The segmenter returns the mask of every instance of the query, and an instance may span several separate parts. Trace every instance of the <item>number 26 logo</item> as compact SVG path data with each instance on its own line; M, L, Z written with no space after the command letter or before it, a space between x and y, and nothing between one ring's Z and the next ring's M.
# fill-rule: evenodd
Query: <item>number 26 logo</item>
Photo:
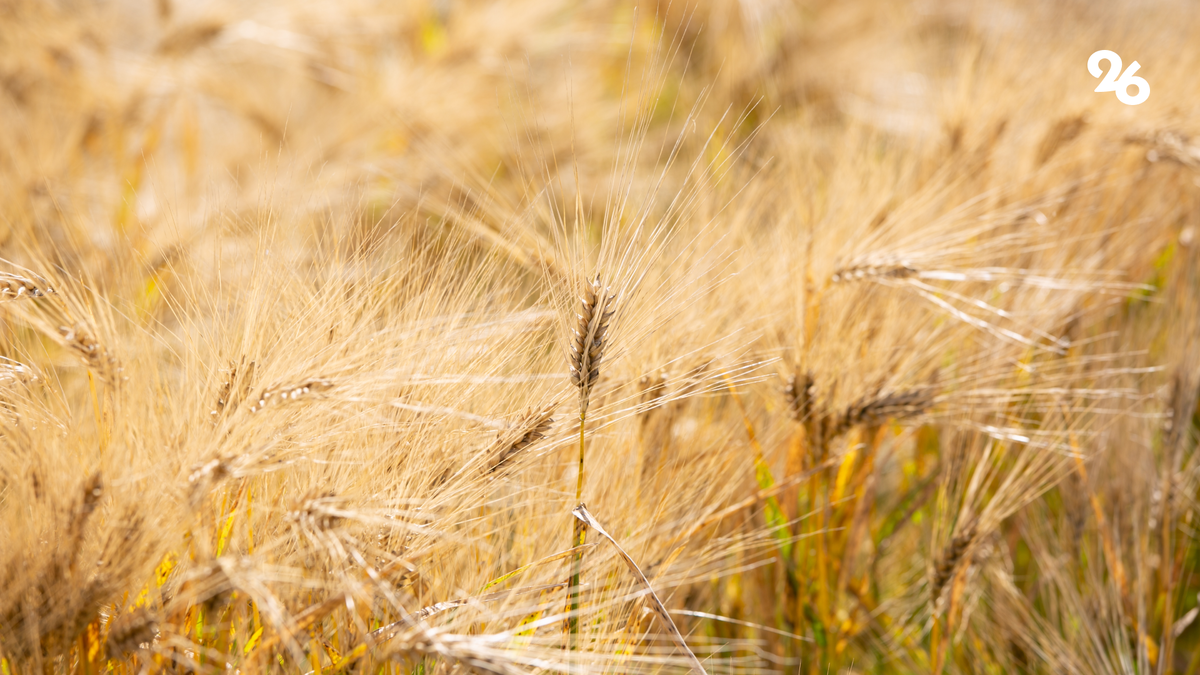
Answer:
M1107 50L1098 50L1091 55L1088 62L1088 69L1093 77L1100 77L1102 70L1100 66L1100 61L1107 60L1111 64L1108 72L1094 91L1099 92L1106 92L1113 91L1121 102L1127 105L1137 105L1147 100L1150 90L1148 82L1144 79L1133 74L1141 67L1137 61L1133 61L1125 71L1121 74L1122 62L1121 57L1113 51ZM1131 85L1137 88L1137 96L1131 96L1128 89Z

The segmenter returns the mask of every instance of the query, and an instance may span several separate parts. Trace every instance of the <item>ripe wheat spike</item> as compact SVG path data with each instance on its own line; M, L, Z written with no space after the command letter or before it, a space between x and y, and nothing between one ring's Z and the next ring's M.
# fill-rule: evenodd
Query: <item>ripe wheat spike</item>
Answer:
M296 384L280 385L274 385L264 388L250 408L250 412L257 412L271 406L308 397L313 394L331 391L335 386L335 382L325 379L311 379Z
M488 452L489 461L487 471L495 472L510 463L517 460L519 454L538 441L545 438L554 421L551 416L554 410L553 405L538 410L528 409L519 421L509 430L500 434L496 442Z
M53 294L54 290L44 281L38 281L12 273L0 272L0 301L42 297L49 294Z
M577 314L577 323L573 330L570 358L570 381L578 388L581 412L586 413L593 388L600 376L600 367L607 344L607 331L615 310L615 297L607 287L603 286L598 275L593 281L585 285L580 301L582 306Z
M946 585L965 561L965 557L977 537L977 522L972 521L958 534L954 536L950 542L936 559L933 571L933 578L931 582L931 593L933 600L937 601Z

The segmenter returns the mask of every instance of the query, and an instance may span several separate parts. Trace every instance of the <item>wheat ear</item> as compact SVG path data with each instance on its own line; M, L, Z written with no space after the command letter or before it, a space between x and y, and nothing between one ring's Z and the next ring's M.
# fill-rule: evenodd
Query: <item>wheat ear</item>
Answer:
M953 576L977 536L977 523L973 520L956 536L951 541L935 564L932 588L932 598L935 605L943 589Z
M501 433L496 442L489 451L488 473L494 472L511 463L514 457L537 441L545 438L554 421L551 416L555 406L548 406L539 410L531 408L527 410L521 419L512 429Z
M287 385L276 385L265 388L260 394L254 404L250 408L251 413L257 412L271 405L291 400L296 400L317 392L324 392L331 389L336 385L333 381L322 379L314 379L295 384Z
M0 386L17 385L25 385L37 382L39 377L30 367L18 362L4 357L0 357Z
M812 415L815 396L815 385L813 376L811 371L800 373L798 369L797 372L788 377L783 393L793 420L804 422Z
M10 273L0 272L0 301L15 300L28 297L39 297L55 293L53 289L42 280L36 280Z
M66 346L77 353L86 366L96 371L101 379L110 382L116 382L116 378L121 369L117 361L112 355L98 340L86 324L77 323L72 327L63 326L59 327L59 333Z
M902 279L915 276L920 272L908 260L888 256L875 259L853 262L836 270L830 277L830 281L834 283L842 283L865 279Z
M1162 159L1169 160L1194 169L1200 169L1200 143L1179 132L1168 130L1162 130L1152 133L1129 135L1126 139L1126 143L1134 143L1149 146L1147 153L1147 159L1153 163Z
M783 392L793 418L808 425L817 447L823 455L829 443L855 427L862 425L877 425L889 420L904 420L922 415L933 406L936 391L932 386L864 396L840 411L829 412L815 407L815 389L810 375L791 377Z
M215 424L226 412L233 410L244 399L250 396L254 372L256 368L256 362L252 360L248 364L243 360L239 363L230 363L228 379L222 384L218 394L214 410L210 413Z
M610 289L603 287L598 276L591 283L585 286L581 301L581 309L577 316L577 324L571 346L570 369L570 380L579 390L581 416L585 414L589 404L591 392L600 375L599 366L603 357L609 324L615 309L615 296L610 294Z
M933 405L933 390L925 388L921 388L888 393L861 399L844 410L836 422L831 437L835 437L860 424L878 424L888 419L898 420L915 417L922 414Z
M112 624L105 645L109 657L118 659L150 647L156 638L159 628L157 620L145 607L141 607L128 614L123 615Z

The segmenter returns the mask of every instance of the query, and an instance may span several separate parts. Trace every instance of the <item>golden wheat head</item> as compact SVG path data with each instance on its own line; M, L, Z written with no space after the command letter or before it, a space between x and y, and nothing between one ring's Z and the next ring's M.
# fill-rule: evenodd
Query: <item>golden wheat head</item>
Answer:
M72 326L59 326L59 333L65 345L78 354L85 366L94 370L101 379L114 383L121 368L116 358L99 341L86 324L77 323Z
M573 330L574 335L571 346L570 365L570 380L579 389L581 411L586 411L592 389L600 375L599 367L603 357L607 342L607 331L615 309L615 295L610 294L610 289L603 286L598 275L591 283L585 286L581 301L581 311L577 315L577 326Z
M292 401L304 398L314 393L325 392L333 388L336 384L330 380L320 379L314 379L291 385L277 385L268 387L262 391L257 400L250 408L250 412L257 412L269 406L291 400Z
M494 472L510 463L523 451L534 443L546 437L554 421L551 416L554 409L553 405L537 410L529 408L513 428L501 434L489 452L488 472Z
M864 425L871 426L881 424L887 420L899 420L910 419L924 414L934 404L934 392L930 387L913 389L879 394L860 399L846 408L837 415L828 428L828 439L835 438L857 426Z
M788 408L793 419L797 421L806 421L811 415L813 410L815 382L811 371L800 373L797 369L797 372L789 376L783 392Z
M40 297L54 293L53 289L43 280L36 280L10 273L0 272L0 301L16 300L21 298Z
M976 521L971 521L960 533L953 538L935 564L932 586L932 598L935 603L941 594L942 590L951 579L966 556L966 554L977 535L978 530Z

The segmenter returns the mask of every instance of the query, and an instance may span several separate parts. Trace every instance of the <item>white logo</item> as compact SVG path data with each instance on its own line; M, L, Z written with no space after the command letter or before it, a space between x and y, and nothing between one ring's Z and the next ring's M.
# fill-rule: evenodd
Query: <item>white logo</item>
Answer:
M1093 77L1100 77L1102 71L1100 65L1101 61L1108 60L1111 68L1094 91L1099 92L1115 92L1118 99L1127 105L1137 105L1145 101L1150 94L1149 83L1144 79L1133 74L1141 67L1136 60L1118 77L1122 66L1121 57L1111 50L1099 50L1091 55L1088 62L1088 69ZM1130 96L1128 88L1132 85L1136 86L1137 90L1136 96Z

